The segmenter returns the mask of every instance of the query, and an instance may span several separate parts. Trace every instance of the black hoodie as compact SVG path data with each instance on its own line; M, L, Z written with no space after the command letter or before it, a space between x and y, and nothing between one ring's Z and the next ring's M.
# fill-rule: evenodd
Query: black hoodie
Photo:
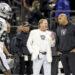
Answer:
M75 49L75 25L71 24L73 23L69 23L65 26L63 26L59 25L57 28L57 41L58 51L60 51L64 53L71 51L73 49Z

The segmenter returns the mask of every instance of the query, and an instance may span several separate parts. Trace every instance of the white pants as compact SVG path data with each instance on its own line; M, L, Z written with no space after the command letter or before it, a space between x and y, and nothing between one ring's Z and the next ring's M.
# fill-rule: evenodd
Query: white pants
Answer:
M42 55L42 58L40 59L37 58L37 59L33 61L33 75L39 75L40 73L40 71L43 64L44 74L45 75L51 75L51 63L47 62L46 55Z
M5 54L2 52L0 52L0 68L3 72L11 69L9 67L8 65Z

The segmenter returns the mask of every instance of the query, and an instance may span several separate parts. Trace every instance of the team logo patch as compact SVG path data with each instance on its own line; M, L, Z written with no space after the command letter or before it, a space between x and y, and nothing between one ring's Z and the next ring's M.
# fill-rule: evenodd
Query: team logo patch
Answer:
M61 35L66 35L67 29L62 29L61 31Z
M44 40L45 40L45 35L40 35L41 39Z

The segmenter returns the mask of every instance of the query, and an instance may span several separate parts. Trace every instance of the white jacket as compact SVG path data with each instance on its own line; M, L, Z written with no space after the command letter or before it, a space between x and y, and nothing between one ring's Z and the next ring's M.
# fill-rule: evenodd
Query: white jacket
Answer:
M40 46L41 42L39 29L34 29L36 30L32 30L30 33L27 43L27 47L29 51L32 55L32 60L34 60L38 57L40 50ZM51 36L50 38L51 32L50 31L46 31L47 36L46 34L47 39L46 37L47 49L46 48L47 55L46 53L47 60L48 62L52 62L52 58L51 47L53 47L55 43L55 40L52 40Z

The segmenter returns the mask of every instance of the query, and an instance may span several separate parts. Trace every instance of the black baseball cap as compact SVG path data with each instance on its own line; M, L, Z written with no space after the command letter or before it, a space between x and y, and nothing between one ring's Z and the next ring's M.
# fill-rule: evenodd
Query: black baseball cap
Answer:
M26 20L23 24L23 26L30 26L31 24L27 21Z

